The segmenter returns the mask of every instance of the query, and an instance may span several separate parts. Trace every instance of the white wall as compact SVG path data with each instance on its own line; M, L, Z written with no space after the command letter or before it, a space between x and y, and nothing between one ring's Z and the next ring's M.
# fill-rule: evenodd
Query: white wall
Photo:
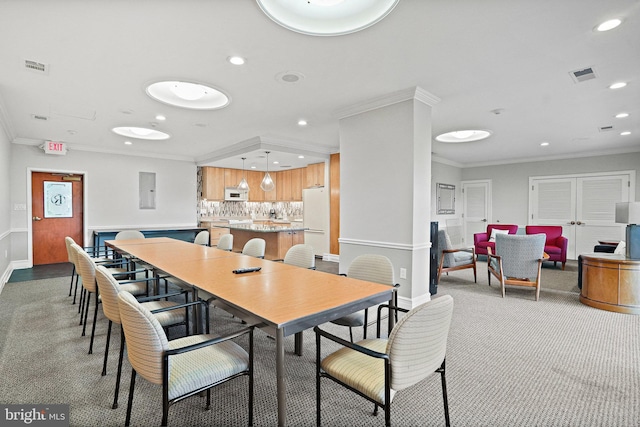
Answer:
M462 169L458 167L438 162L434 160L431 164L431 171L432 175L431 184L431 221L439 221L439 228L444 228L446 220L461 218L462 212L462 196L460 183L462 180ZM438 183L455 185L455 214L437 215L436 184Z
M640 172L640 153L630 153L626 154L544 161L470 168L462 168L462 180L492 179L492 196L493 222L513 223L522 226L527 225L529 177L538 176L562 175L582 173L633 170ZM636 181L636 200L640 200L640 173L636 173Z
M84 173L85 177L85 244L89 243L91 231L95 229L145 228L192 226L197 226L197 188L196 179L197 173L195 163L71 150L64 156L45 155L38 147L12 144L10 167L11 192L10 196L11 206L18 204L30 205L30 190L27 185L31 170L70 172ZM25 260L29 258L28 247L29 210L25 211L11 211L11 225L13 232L13 260ZM138 208L138 172L156 172L156 210L142 210Z
M7 202L10 200L10 157L11 145L7 136L1 123L0 124L0 198L3 202L0 205L0 291L3 284L8 280L10 273L10 268L11 238L10 203Z

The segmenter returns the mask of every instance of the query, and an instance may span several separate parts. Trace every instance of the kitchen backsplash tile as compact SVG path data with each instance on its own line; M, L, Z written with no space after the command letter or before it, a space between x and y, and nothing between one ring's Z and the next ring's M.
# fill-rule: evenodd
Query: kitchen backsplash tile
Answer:
M301 218L303 211L303 202L258 202L210 201L200 200L198 207L199 217L241 217L257 219L268 218L271 209L275 209L277 218L289 218L287 219Z

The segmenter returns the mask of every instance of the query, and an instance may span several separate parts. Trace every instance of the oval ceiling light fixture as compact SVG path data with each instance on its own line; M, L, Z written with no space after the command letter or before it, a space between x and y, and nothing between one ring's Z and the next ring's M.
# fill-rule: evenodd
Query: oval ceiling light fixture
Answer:
M460 131L454 131L441 134L436 137L437 141L445 143L459 143L476 141L481 140L487 138L491 135L491 132L487 130L462 130Z
M362 30L377 23L388 15L400 0L361 0L357 1L341 0L256 0L259 6L268 17L278 24L292 31L313 36L333 36L349 34Z
M594 29L597 31L602 32L611 30L619 26L622 22L620 19L611 19L600 24Z
M131 138L150 140L164 140L170 138L170 135L166 133L152 129L137 127L124 126L126 127L116 127L112 129L113 132L119 135Z
M617 89L625 87L628 84L625 82L619 82L612 84L608 87L611 89Z
M243 57L237 56L231 56L227 58L227 60L228 62L234 65L243 65L247 62L246 61Z
M146 88L146 93L152 98L162 103L183 108L201 110L212 110L226 107L230 102L230 98L223 92L209 85L193 82L174 80L156 82L149 84Z

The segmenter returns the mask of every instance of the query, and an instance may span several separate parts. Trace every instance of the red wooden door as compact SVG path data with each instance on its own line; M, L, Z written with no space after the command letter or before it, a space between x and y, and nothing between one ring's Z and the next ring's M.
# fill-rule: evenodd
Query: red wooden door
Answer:
M83 242L83 175L56 174L41 172L32 172L32 212L33 264L37 265L67 262L68 258L64 238L69 236L82 246Z

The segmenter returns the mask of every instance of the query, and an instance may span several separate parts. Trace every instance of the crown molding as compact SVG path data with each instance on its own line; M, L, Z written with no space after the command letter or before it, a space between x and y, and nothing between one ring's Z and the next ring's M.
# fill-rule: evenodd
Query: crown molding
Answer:
M419 87L418 86L406 89L358 103L354 105L338 110L335 115L340 119L370 111L391 105L409 100L416 100L430 106L434 106L441 101L441 99Z

